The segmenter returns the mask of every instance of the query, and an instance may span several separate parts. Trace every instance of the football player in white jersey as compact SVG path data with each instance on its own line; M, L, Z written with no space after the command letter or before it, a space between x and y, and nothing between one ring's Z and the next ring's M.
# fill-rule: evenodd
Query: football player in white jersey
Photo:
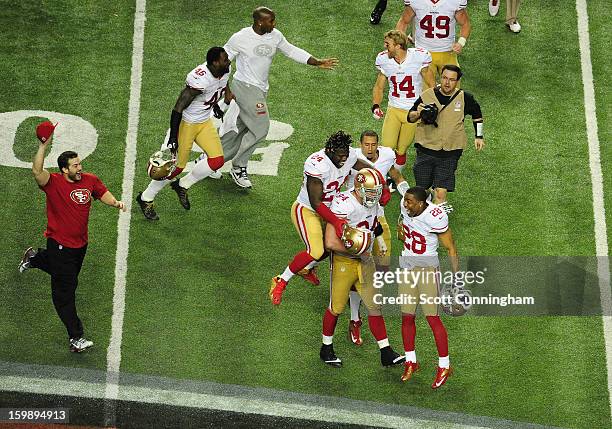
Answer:
M177 100L171 115L170 135L167 145L176 158L176 166L172 172L162 180L152 180L144 192L138 194L137 201L145 217L150 220L159 219L153 206L153 201L158 192L169 184L178 195L180 203L187 210L191 209L186 189L211 174L224 165L223 149L218 133L214 126L211 114L221 115L218 104L223 94L225 106L229 104L233 96L228 86L231 63L223 47L213 47L208 50L206 57L207 61L194 69L187 75L186 85ZM198 162L190 173L178 180L171 181L183 171L187 163L194 142L207 154L207 162Z
M352 137L342 131L338 131L329 137L323 150L318 151L309 156L304 164L304 174L302 187L296 201L292 206L291 213L292 221L307 249L296 255L286 268L283 273L272 278L269 295L273 305L279 305L288 282L294 275L298 274L313 284L318 285L319 281L313 268L321 260L325 258L322 223L326 222L334 227L339 238L342 234L345 220L339 218L328 209L335 195L344 183L352 168L359 169L373 166L368 162L358 158L356 149L351 148ZM390 193L385 183L381 201L384 205L390 198ZM384 184L384 178L381 174L381 179Z
M385 177L388 175L393 179L397 186L399 193L403 196L409 186L399 171L394 165L396 158L395 152L391 149L378 144L378 135L375 131L367 130L361 133L360 142L360 147L358 150L358 156L367 160L372 163L377 170ZM378 222L381 226L383 230L382 239L374 242L373 253L377 264L384 271L390 264L391 236L389 227L384 214L384 208L379 205L377 216ZM358 293L352 288L350 294L350 300L351 317L349 323L349 338L353 344L358 346L362 344L361 332L360 328L362 323L359 314L359 310L361 299ZM353 170L347 181L346 189L351 189L354 185L354 178L357 172Z
M426 49L432 53L432 63L430 67L434 69L434 73L441 75L442 67L447 64L459 65L457 57L463 50L471 31L471 25L467 10L467 0L404 0L405 8L396 25L396 29L405 32L413 19L415 19L415 46ZM456 24L461 25L460 36L455 42Z
M404 33L397 30L391 30L384 34L384 41L385 51L379 53L375 63L378 74L373 90L372 101L372 112L375 119L380 119L385 115L380 106L382 102L385 83L389 80L388 106L382 129L382 145L393 149L397 154L397 167L400 171L406 163L406 151L414 139L416 124L408 122L407 118L408 112L414 103L419 97L423 89L434 85L435 81L433 73L429 67L432 60L430 53L426 50L421 48L408 48L408 38Z
M379 172L372 168L365 168L358 171L355 177L353 189L336 194L333 199L330 209L338 218L345 220L350 228L346 228L342 237L338 238L334 227L330 224L326 225L325 238L326 249L332 251L330 269L330 301L323 318L322 344L319 357L327 364L338 367L342 365L342 361L336 356L333 347L333 336L339 314L343 312L349 297L349 291L354 287L361 296L368 311L368 325L379 346L381 363L385 366L400 364L405 358L393 351L389 344L385 323L382 314L382 306L374 303L374 292L373 279L375 264L371 255L372 237L376 235L376 241L383 245L382 230L377 220L379 201L382 194L383 186ZM357 237L350 234L354 228L359 228ZM359 237L363 233L367 234L367 239L362 241Z
M398 295L412 297L412 301L401 306L402 318L402 335L406 359L404 370L401 381L408 381L419 368L415 352L415 339L416 335L415 316L417 304L419 303L433 333L439 357L438 367L432 387L434 389L441 387L452 373L449 360L447 332L439 316L438 304L433 301L439 297L439 268L438 249L439 243L447 249L453 273L458 272L458 255L449 225L447 213L439 206L427 201L427 193L424 188L415 186L407 190L402 201L400 218L398 224L398 236L403 242L402 256L399 263L402 268L410 270L411 275L406 277L411 280L407 283L399 283L398 288Z

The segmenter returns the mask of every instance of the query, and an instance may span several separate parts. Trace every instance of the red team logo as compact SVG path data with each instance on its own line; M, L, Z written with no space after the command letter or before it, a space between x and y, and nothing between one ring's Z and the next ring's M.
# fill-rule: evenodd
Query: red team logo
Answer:
M264 103L257 103L256 106L256 113L259 115L265 115L266 113L266 108Z
M80 204L86 204L90 201L91 197L91 192L87 189L75 189L77 190L73 190L70 194L70 197L75 203Z

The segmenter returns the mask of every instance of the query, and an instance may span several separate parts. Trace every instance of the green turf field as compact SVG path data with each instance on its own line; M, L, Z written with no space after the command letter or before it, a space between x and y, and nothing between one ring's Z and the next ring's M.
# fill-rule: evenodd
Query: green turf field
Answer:
M297 278L290 283L279 308L272 308L267 295L270 278L279 273L302 246L288 214L301 184L303 159L321 147L329 134L342 128L357 138L365 128L382 129L370 114L375 55L382 49L382 34L394 26L402 6L392 0L380 26L371 26L367 20L374 1L352 0L290 2L279 0L266 3L277 12L277 27L292 42L318 57L337 56L341 66L329 72L298 64L278 54L271 69L269 104L272 119L294 127L278 165L278 176L252 176L254 190L240 191L226 173L221 180L207 180L190 188L191 211L183 211L170 188L161 192L156 200L160 222L147 222L133 201L121 362L122 372L262 387L460 412L526 422L576 428L610 427L610 410L601 317L485 317L445 318L455 375L441 391L430 391L437 357L431 333L423 318L417 325L417 351L424 370L409 384L399 383L400 369L381 369L374 340L365 328L364 346L356 350L344 337L348 317L340 317L334 349L346 364L341 370L325 367L318 358L322 314L328 301L326 262L320 268L322 286L314 287ZM449 198L456 208L450 222L461 256L589 256L595 254L592 199L575 3L533 0L522 5L519 18L524 31L516 36L505 29L502 16L490 18L485 0L471 1L468 8L474 29L460 61L466 75L461 86L474 94L484 110L486 149L477 155L471 145L460 161L457 192ZM121 196L129 99L134 2L110 1L0 2L1 72L0 113L27 110L58 112L83 118L97 130L96 148L84 161L84 170L96 173L117 197ZM86 331L97 344L90 352L76 356L67 352L64 329L52 308L47 275L33 270L21 275L15 269L25 247L44 245L44 194L38 191L28 168L1 165L0 190L4 200L0 292L4 300L0 314L0 361L105 369L110 337L118 214L112 209L95 203L90 222L90 245L80 280L77 303ZM234 32L250 24L255 1L187 1L150 1L147 8L134 196L147 186L146 164L150 154L158 148L169 125L169 115L189 71L203 60L209 46L223 45ZM605 190L612 189L611 116L609 10L603 0L588 1L593 68ZM32 132L39 116L21 122L12 144L16 159L30 163L37 146ZM400 317L386 320L392 346L401 352ZM389 220L397 219L399 200L396 195L386 212ZM609 191L606 197L608 229L612 220Z

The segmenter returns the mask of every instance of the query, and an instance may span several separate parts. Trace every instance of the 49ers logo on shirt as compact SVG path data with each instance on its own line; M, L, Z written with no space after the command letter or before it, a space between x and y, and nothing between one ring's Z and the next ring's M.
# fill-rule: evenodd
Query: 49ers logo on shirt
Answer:
M267 57L271 56L274 54L274 50L272 46L265 44L260 44L253 49L254 54L258 56Z
M80 204L87 204L91 199L91 194L90 190L86 189L75 189L77 190L73 190L70 194L70 197L75 203Z

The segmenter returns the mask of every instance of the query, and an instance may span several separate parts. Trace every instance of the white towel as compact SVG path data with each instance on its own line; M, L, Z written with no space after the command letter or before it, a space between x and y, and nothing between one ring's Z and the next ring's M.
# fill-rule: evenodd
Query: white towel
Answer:
M237 120L240 111L239 107L233 98L224 116L223 121L219 129L219 135L222 136L231 131L238 133Z

